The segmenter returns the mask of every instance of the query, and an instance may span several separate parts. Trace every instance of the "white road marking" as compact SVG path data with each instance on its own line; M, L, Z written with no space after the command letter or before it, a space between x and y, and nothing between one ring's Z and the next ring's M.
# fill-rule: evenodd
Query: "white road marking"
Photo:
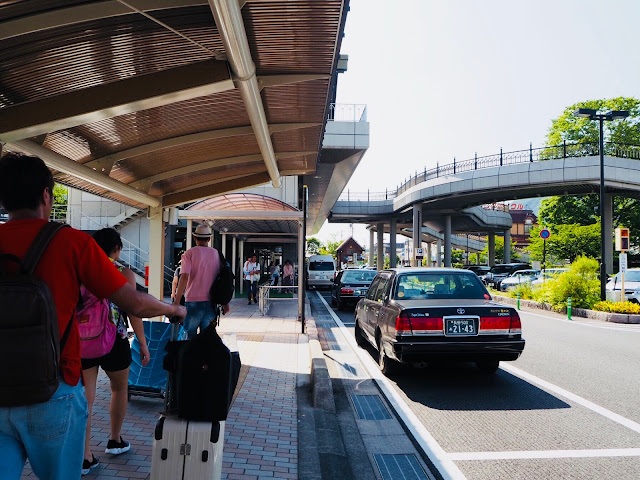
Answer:
M559 321L576 325L610 330L640 333L640 324L621 324L609 322L605 323L595 321L591 322L587 321L582 321L582 317L578 320L570 320L563 318L557 318L527 311L519 310L518 312L522 314L535 316L547 319Z
M494 452L490 451L484 452L470 452L448 453L449 457L455 461L503 460L532 459L582 458L607 457L640 457L640 448L623 448L621 449L562 450L524 451L512 451Z
M467 480L463 474L407 405L380 370L367 351L357 345L354 337L335 313L329 306L321 294L317 292L319 297L338 326L345 339L350 345L371 377L378 385L386 399L391 404L411 433L416 441L427 455L444 480Z
M584 407L634 431L640 434L640 424L632 420L626 418L594 403L540 378L526 372L509 364L501 364L502 369L544 389L554 393L574 402Z

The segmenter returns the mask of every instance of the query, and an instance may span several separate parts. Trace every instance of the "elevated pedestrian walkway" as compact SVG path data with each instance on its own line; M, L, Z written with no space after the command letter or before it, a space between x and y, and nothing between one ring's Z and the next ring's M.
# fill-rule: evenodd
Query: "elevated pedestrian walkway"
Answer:
M247 305L245 297L232 300L230 313L222 318L218 330L227 343L237 343L243 365L225 431L223 479L303 479L316 480L333 478L365 480L369 479L432 478L431 474L408 476L402 474L403 469L428 471L427 465L416 450L401 424L395 417L393 408L382 396L333 320L325 304L319 300L315 292L310 292L307 306L308 334L301 334L301 324L297 319L297 299L273 303L267 316L261 316L257 305ZM165 404L162 399L136 396L131 397L122 432L122 437L132 444L129 452L116 456L103 453L109 434L109 382L101 370L94 412L91 444L101 463L84 479L150 479L154 427ZM27 466L21 479L36 478ZM323 398L314 402L314 394Z

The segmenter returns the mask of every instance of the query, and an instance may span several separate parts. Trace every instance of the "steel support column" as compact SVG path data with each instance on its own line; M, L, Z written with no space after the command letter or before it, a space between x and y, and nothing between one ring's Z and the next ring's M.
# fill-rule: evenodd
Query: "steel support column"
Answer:
M451 215L446 215L444 219L444 266L450 268L452 265L452 261L451 257L452 253L451 238Z
M186 248L187 250L191 248L192 248L193 242L192 234L193 232L193 222L192 218L187 220L186 239Z
M377 270L382 270L384 267L384 244L383 240L384 228L384 224L378 222L377 227Z
M437 267L442 267L442 241L441 239L437 239L436 246L436 263Z
M495 264L495 233L493 232L489 232L488 235L488 265L492 268Z
M511 245L511 230L510 229L504 231L504 248L503 263L511 263L511 253L510 249Z
M240 294L243 294L243 290L244 284L242 271L237 275L234 267L233 272L236 277L236 284L239 284L239 288ZM244 240L239 240L239 265L244 266Z
M374 251L375 253L374 244L374 232L370 225L370 231L369 229L370 235L369 258L369 266L372 267L374 266Z
M416 253L418 248L421 248L422 216L422 204L414 204L412 214L413 212L413 256L411 260L412 266L420 266L420 262L416 258Z
M390 221L390 268L395 268L397 265L396 253L397 249L396 236L397 220L393 218Z
M148 293L159 299L163 299L164 293L163 289L164 243L164 224L162 216L162 207L150 207L148 211L149 225L149 255L148 259L149 265L149 270Z
M613 194L605 194L604 201L604 213L603 217L604 221L604 247L605 255L606 273L609 275L613 273L613 226L612 222L613 214Z
M221 250L222 254L226 257L226 233L222 233L221 238L222 236L222 241Z
M232 260L231 264L232 272L236 272L236 255L237 237L233 235L232 240Z

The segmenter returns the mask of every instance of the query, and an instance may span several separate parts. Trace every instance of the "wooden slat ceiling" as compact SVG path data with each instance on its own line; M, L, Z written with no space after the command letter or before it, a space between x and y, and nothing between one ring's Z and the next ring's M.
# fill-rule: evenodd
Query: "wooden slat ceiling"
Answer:
M143 10L157 22L131 10L116 0L90 1L15 0L0 2L0 119L3 110L57 98L57 96L203 62L224 59L226 53L207 1L171 1L127 0L130 5ZM215 194L223 193L225 182L229 179L229 190L252 181L265 182L266 169L241 96L236 88L229 90L122 114L44 133L30 139L50 150L151 195L186 202L207 196L208 188ZM346 0L252 0L240 3L247 37L258 80L271 76L312 74L317 77L291 83L266 83L261 95L279 170L311 174L315 171L339 45L346 13ZM70 175L56 172L56 181L137 207L145 205ZM82 21L66 21L82 9L106 14ZM34 25L33 30L10 35L3 33L3 24L13 33L17 25ZM14 141L2 137L5 128L0 130L0 141ZM49 19L59 17L60 27ZM187 193L193 185L193 199Z

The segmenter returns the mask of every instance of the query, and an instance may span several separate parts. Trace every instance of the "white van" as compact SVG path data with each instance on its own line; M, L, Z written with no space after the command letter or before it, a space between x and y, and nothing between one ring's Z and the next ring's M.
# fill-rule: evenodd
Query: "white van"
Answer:
M313 255L309 257L308 264L308 268L307 287L326 287L331 288L336 273L334 260L332 255Z

